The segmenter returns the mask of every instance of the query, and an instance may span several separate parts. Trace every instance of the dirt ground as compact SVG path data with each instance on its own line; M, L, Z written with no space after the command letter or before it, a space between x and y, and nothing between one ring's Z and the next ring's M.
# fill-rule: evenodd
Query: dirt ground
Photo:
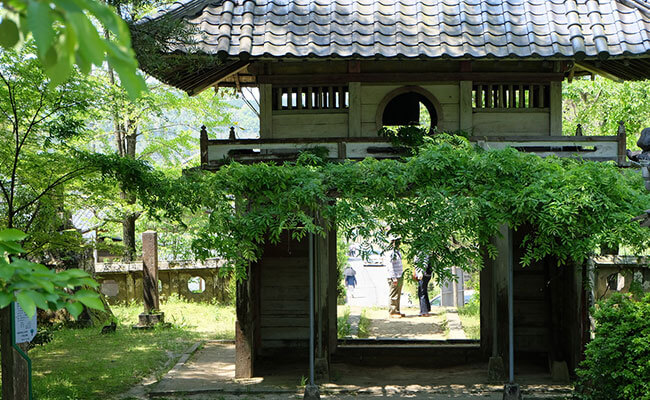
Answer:
M365 309L365 315L370 321L369 338L395 338L410 339L433 340L443 340L449 338L449 330L445 307L433 307L429 317L423 317L419 316L419 309L415 308L406 308L402 309L402 313L406 316L402 318L390 318L386 309L375 307L369 307L351 306L350 309L350 321L354 324L358 323L359 316ZM339 306L338 315L343 315L343 311L348 306ZM356 328L352 330L356 333Z

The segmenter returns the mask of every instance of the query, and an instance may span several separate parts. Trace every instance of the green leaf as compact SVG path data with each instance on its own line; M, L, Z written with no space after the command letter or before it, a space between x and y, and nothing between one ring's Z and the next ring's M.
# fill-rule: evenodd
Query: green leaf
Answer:
M6 265L0 265L0 280L7 282L13 277L15 270L14 266L4 264Z
M11 265L17 268L33 270L38 269L39 266L44 267L39 264L34 263L27 260L18 258L18 259L13 259Z
M32 291L30 294L30 296L38 308L45 310L49 309L46 298L41 293Z
M79 57L84 62L97 65L101 65L105 55L106 46L102 39L100 38L96 29L89 20L83 13L72 13L68 15L68 19L72 27L76 32L79 43Z
M0 232L0 241L11 241L15 242L24 240L27 236L27 235L19 230L11 228L12 229L5 229L1 231Z
M44 68L48 68L52 66L57 62L58 58L58 54L57 50L55 46L50 46L50 47L47 51L44 58L41 60Z
M14 242L6 242L0 241L0 249L9 254L18 254L23 253L25 252L23 248L18 244Z
M29 292L19 291L16 294L16 299L25 313L30 318L32 318L36 311L36 306L34 301Z
M82 270L78 269L69 269L60 273L61 276L65 276L67 278L82 278L87 277L90 275L88 273Z
M77 302L66 302L65 307L76 320L83 310L83 306L81 303Z
M10 304L13 300L14 299L12 295L8 293L4 292L0 292L0 309L4 308Z
M66 57L69 53L60 50L59 48L58 54L58 58L56 62L48 68L46 68L46 72L48 76L51 80L50 85L57 86L66 81L69 77L72 70L72 66L70 60Z
M30 0L27 9L27 24L32 33L38 49L39 55L43 58L51 46L55 35L51 15L53 11L49 6L49 1Z
M13 21L5 17L0 24L0 46L7 48L12 48L20 41L20 36L17 24Z
M74 294L74 298L90 308L101 310L104 310L104 306L102 302L99 297L98 293L88 290L83 289L78 291Z

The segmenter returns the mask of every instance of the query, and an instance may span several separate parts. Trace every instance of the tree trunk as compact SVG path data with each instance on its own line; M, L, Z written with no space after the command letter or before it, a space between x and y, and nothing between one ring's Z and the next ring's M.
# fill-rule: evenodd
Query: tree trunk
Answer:
M123 220L122 224L123 236L123 244L125 248L124 261L134 261L136 254L135 231L135 223L138 215L132 214L128 214ZM133 204L130 201L129 204Z
M131 212L130 214L126 215L123 221L123 243L125 247L125 261L134 261L136 253L135 228L135 223L139 215ZM125 156L132 159L135 159L136 152L137 136L134 128L132 127L135 125L134 121L129 121L129 130L132 132L125 136L126 142L126 151ZM136 200L134 196L128 193L123 193L123 198L126 199L128 205L130 206L135 204Z

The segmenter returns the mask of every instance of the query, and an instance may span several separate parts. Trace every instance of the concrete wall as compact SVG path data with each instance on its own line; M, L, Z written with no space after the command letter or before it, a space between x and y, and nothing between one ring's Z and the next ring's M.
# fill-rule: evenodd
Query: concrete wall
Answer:
M617 292L628 293L633 281L639 283L644 292L650 292L650 269L648 261L645 257L625 256L610 255L597 257L592 260L594 265L594 280L593 285L594 297L596 301L609 297L612 293Z
M158 273L160 294L163 300L174 294L188 301L203 302L217 301L222 302L229 302L234 293L230 293L229 284L229 277L219 277L219 269L222 264L221 260L212 260L204 264L189 262L179 262L175 263L161 262ZM100 284L100 289L106 296L107 300L110 304L127 303L133 301L143 302L143 279L141 261L132 263L114 263L110 264L98 263L95 267L95 278ZM203 282L199 283L201 278Z

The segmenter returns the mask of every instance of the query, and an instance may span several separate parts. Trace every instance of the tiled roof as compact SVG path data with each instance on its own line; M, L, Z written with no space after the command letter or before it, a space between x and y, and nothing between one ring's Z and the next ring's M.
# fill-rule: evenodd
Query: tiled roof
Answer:
M350 0L190 0L176 3L147 18L143 22L166 15L184 19L199 29L192 49L178 47L177 51L195 51L229 57L249 58L270 57L424 57L428 58L449 57L536 57L605 58L619 56L634 56L650 54L650 0Z

